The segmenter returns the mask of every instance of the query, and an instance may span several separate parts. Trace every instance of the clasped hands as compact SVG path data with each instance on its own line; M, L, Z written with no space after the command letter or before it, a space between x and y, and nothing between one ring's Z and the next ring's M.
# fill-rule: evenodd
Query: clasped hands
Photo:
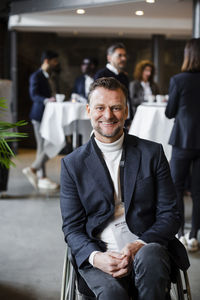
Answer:
M144 245L143 243L139 241L135 241L135 242L127 244L121 251L120 253L112 251L102 252L97 252L94 257L93 264L94 267L99 269L106 273L110 274L111 275L115 278L120 278L125 276L129 274L132 269L132 263L134 259L134 257L141 247L145 246Z

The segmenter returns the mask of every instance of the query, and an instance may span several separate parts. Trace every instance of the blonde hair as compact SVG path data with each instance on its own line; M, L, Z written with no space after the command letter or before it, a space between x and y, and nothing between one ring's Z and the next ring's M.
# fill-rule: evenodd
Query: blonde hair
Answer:
M147 66L151 67L152 72L151 73L150 78L149 76L149 80L152 84L155 72L155 67L153 63L151 61L147 60L143 60L139 62L138 62L135 68L133 75L134 79L141 81L142 81L142 75L144 70Z

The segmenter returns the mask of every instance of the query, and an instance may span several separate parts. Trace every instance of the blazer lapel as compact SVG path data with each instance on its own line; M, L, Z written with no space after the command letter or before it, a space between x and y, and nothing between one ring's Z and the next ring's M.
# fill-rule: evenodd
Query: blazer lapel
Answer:
M131 141L127 141L126 145L124 172L124 196L125 210L126 214L127 214L131 201L133 194L137 177L137 176L139 169L141 156L140 152L136 147L136 140L134 141L132 137ZM127 140L129 140L129 138L127 135Z
M107 199L110 199L114 201L114 189L111 177L108 170L104 160L100 158L93 146L91 140L90 142L90 147L91 147L88 153L88 155L85 159L85 163L88 170L92 175L97 184L97 188L105 193ZM90 183L88 183L89 187Z

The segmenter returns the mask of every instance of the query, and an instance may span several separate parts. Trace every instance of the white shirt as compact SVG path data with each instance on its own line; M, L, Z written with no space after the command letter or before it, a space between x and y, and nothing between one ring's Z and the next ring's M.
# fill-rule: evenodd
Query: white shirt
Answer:
M122 147L124 139L124 133L118 140L112 143L103 143L98 140L95 137L95 140L102 153L102 154L107 166L110 173L114 188L114 192L115 210L117 205L121 204L121 197L120 176L120 168L119 168L122 152Z
M95 80L93 78L88 75L85 75L85 95L87 99L87 97L89 92L90 86L93 82Z
M106 244L108 251L119 251L116 241L113 234L113 224L119 221L120 223L123 218L125 220L124 206L121 200L121 196L120 173L120 163L123 147L124 133L118 140L112 143L103 143L95 138L95 140L102 153L104 159L110 173L114 188L114 193L115 209L114 216L111 218L106 227L99 235L100 240ZM89 263L93 265L94 255L99 251L93 251L89 257ZM139 240L137 236L134 237L138 240L145 244L142 240Z
M48 80L49 76L48 72L44 71L46 70L41 69L43 73L43 74Z
M148 96L151 95L152 95L152 91L150 85L150 84L151 83L147 82L142 81L141 84L144 90L144 100L148 100Z
M117 75L119 74L118 70L112 65L109 63L107 63L106 65L106 69L107 68L111 71Z
M45 78L49 79L49 73L42 69L41 69L43 74L45 77ZM45 106L47 104L48 100L48 98L45 98L43 102ZM39 123L37 121L33 120L35 123ZM32 121L32 123L33 123L33 122Z

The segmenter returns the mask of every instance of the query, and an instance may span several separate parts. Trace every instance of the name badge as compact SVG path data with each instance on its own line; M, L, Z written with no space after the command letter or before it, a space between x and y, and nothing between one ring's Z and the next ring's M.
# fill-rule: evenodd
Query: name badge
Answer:
M138 239L139 237L131 232L126 224L125 215L123 215L112 222L111 227L112 232L117 246L118 247L118 251L121 251L124 247L126 244L131 243Z

